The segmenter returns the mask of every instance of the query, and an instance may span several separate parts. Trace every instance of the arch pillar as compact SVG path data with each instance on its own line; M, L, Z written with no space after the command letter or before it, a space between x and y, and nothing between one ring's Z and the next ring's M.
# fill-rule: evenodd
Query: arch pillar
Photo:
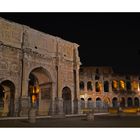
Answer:
M81 107L80 103L81 103L80 97L79 84L80 80L79 79L79 66L76 70L76 86L75 84L76 88L77 102L77 106L78 108L77 113L80 114L81 112Z
M55 108L56 104L56 91L57 93L56 88L56 83L53 82L52 85L52 96L51 109L51 115L54 115L56 111L56 106Z
M23 54L22 63L22 65L21 70L22 68L21 77L21 96L19 100L20 103L19 108L19 116L28 116L28 112L30 107L30 98L28 96L28 78L29 80L28 73L28 65L27 61L29 61L25 58L25 54Z
M65 115L63 111L63 100L61 96L60 98L59 96L57 105L58 107L58 113L59 117L63 117Z

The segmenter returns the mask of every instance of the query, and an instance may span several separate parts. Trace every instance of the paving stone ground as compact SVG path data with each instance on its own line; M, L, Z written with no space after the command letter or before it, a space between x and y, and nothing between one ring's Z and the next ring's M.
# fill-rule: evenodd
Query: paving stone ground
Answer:
M30 122L26 119L27 120L0 120L0 127L5 127L9 128L14 127L12 128L18 127L22 127L20 128L27 127L37 127L35 128L41 127L52 128L69 127L67 128L72 127L82 128L84 127L88 128L89 127L109 127L140 127L140 116L133 115L131 116L111 116L103 115L101 116L95 116L95 120L87 121L85 117L73 117L57 119L46 118L44 119L38 119L37 118L36 123L28 123Z

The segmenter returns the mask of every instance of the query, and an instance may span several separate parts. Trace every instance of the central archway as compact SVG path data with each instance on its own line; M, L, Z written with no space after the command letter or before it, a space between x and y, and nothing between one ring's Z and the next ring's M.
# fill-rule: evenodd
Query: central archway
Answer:
M34 69L30 72L29 77L29 81L28 86L29 90L28 91L30 99L31 105L32 107L37 109L38 116L39 115L49 115L51 112L51 107L52 91L52 82L50 74L47 70L42 67L39 67Z
M66 114L71 114L72 110L71 103L71 91L69 87L64 87L62 91L63 105L63 112Z

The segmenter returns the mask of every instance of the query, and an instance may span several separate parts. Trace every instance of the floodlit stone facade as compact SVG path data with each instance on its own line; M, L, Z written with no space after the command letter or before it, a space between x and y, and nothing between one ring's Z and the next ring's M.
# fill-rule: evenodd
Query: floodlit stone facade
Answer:
M37 112L37 115L72 114L76 114L80 112L80 107L79 82L79 73L80 59L78 53L79 44L69 42L57 37L46 34L33 29L27 26L19 24L0 18L0 116L27 116L28 112L31 107L36 108Z
M123 107L139 107L140 105L140 76L135 74L123 75L125 74L114 73L112 68L110 67L81 67L80 72L80 89L81 107L81 111L86 108L89 108L94 109L95 112L99 112L108 111L109 106L110 107L116 107L114 108Z
M62 117L66 114L78 114L83 113L83 110L89 109L93 111L98 112L108 111L108 107L139 107L140 103L140 79L139 75L121 75L113 72L113 69L110 67L80 67L80 60L78 50L79 45L62 39L58 37L53 36L41 32L24 25L19 24L0 18L0 116L4 117L7 116L29 116L29 110L33 107L36 111L36 115L51 115L57 117Z

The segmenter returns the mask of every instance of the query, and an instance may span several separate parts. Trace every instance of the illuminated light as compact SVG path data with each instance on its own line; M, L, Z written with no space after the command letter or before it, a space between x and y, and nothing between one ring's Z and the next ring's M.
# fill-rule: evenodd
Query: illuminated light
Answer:
M110 104L111 102L109 98L107 97L105 97L104 100L105 103Z
M40 91L40 90L39 86L36 86L35 89L35 93L39 93Z
M136 90L138 89L138 82L137 81L133 81L132 84L133 89Z
M116 89L118 88L118 82L115 80L113 80L113 88Z
M101 91L102 87L102 84L100 82L99 84L99 88Z
M33 95L35 92L35 88L33 86L32 91Z
M99 82L97 82L97 86L96 87L99 92L100 92L102 88L102 84Z
M40 91L40 87L38 86L30 86L30 90L32 93L33 94L38 94Z
M138 84L138 91L140 91L140 88Z
M125 84L123 80L120 80L120 85L121 89L124 89L125 88Z
M40 90L40 87L38 85L38 89L37 91L39 94Z
M36 96L34 95L32 95L32 103L35 103L36 99Z

